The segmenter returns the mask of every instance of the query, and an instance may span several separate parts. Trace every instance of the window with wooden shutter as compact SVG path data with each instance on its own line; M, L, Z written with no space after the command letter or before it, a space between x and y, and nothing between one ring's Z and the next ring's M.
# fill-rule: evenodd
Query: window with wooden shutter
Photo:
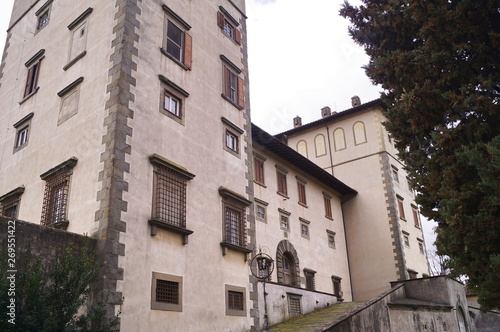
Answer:
M334 218L332 216L331 198L331 197L324 194L323 198L324 198L325 216L326 217L330 219Z
M282 195L287 196L287 185L286 174L278 170L277 171L277 179L278 193Z
M254 179L258 184L265 185L264 176L264 161L261 159L254 157L254 169L255 179Z
M238 29L239 25L238 21L234 18L220 5L217 15L217 25L226 36L239 45L241 44L241 31Z
M183 67L184 69L188 70L192 68L192 42L193 44L192 37L188 32L192 27L168 7L163 5L163 9L166 15L165 23L164 40L162 51L163 53Z
M299 201L298 199L299 204L306 206L307 204L306 196L306 192L305 183L301 182L302 181L297 181L298 195Z
M419 219L417 208L412 206L412 210L414 222L415 227L420 228L420 224Z
M397 202L398 208L400 219L402 219L406 221L404 209L403 202L403 198L399 196L397 196Z

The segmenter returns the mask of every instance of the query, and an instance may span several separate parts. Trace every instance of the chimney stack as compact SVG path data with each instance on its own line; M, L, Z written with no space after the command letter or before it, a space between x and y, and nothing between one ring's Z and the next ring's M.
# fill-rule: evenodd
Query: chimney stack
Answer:
M330 107L326 106L322 108L321 111L322 118L325 118L331 115L332 114L331 111Z
M302 121L301 117L297 116L293 119L293 124L294 128L296 128L302 126Z
M361 105L361 102L359 97L358 96L354 96L351 98L352 106L352 107L356 107Z

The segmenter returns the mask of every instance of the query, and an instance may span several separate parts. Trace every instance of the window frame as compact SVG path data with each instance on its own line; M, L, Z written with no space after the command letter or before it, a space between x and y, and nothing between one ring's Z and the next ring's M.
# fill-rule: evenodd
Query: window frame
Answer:
M404 202L404 198L398 195L396 195L398 210L399 214L399 218L402 220L407 221L405 215L403 200Z
M246 317L247 315L246 292L246 288L232 285L225 284L225 316L233 316ZM242 299L241 300L241 305L242 305L241 309L233 308L230 307L231 302L230 299L230 293L235 294L241 294Z
M255 215L256 219L265 223L267 223L267 209L268 203L261 200L257 198L254 198L255 211ZM258 209L259 207L263 209L264 211L264 217L259 216Z
M419 250L420 254L425 255L425 248L423 240L417 238Z
M290 316L301 315L302 315L302 306L301 301L302 295L300 294L287 293L288 311ZM292 312L292 301L298 301L296 302L298 305L298 311L294 310Z
M66 229L69 223L68 215L71 181L73 170L78 161L77 157L73 157L39 176L40 178L46 182L45 186L42 209L41 224L47 226L52 226L58 228Z
M25 66L28 70L23 93L23 97L19 104L23 103L33 95L36 94L40 87L38 85L40 73L41 63L44 58L45 49L42 49L39 51L25 63Z
M63 123L78 113L79 106L80 92L80 86L84 79L83 77L79 77L79 78L57 93L57 95L61 98L57 126ZM66 101L71 97L75 98L76 102L75 109L68 112L63 112L63 108Z
M327 229L326 231L327 235L328 246L333 249L336 249L336 240L335 238L336 232L334 232L330 230ZM332 240L332 241L329 240L333 239Z
M227 37L234 42L240 46L242 42L242 37L241 32L238 27L240 25L237 20L230 15L222 6L219 6L219 10L217 13L217 24L221 30L222 34ZM232 32L232 34L229 34L225 27L228 27Z
M167 311L182 312L183 300L183 277L174 275L156 272L152 272L151 297L151 310L160 310ZM157 284L157 280L169 281L167 282L177 283L178 290L177 294L178 304L165 302L158 301Z
M332 196L328 194L323 192L324 203L325 213L325 217L328 219L333 220L333 215L332 204L331 199L332 201Z
M316 290L315 285L315 274L318 272L310 269L304 268L303 273L304 271L305 287L308 290L312 290L312 291Z
M15 189L5 194L0 197L0 214L13 219L17 219L19 215L19 209L21 201L21 197L24 192L25 188L24 186L20 186ZM14 215L7 214L6 210L7 211L14 209Z
M188 32L191 28L191 26L166 5L161 5L164 12L163 43L160 49L163 54L172 60L185 70L192 70L192 37ZM172 36L169 37L169 31L174 27L180 31L180 39L181 37L179 48L179 55L178 57L170 51L168 46ZM169 28L169 24L172 24L171 28Z
M279 215L279 221L280 229L281 229L285 231L290 232L290 219L291 213L287 211L280 208L278 209Z
M410 248L410 234L408 232L404 231L402 231L403 235L403 243L405 247Z
M185 125L185 121L186 105L187 99L190 95L187 91L182 88L172 81L168 79L162 75L158 75L160 83L160 92L159 111L164 115L182 125ZM178 104L179 116L170 111L165 108L165 95L167 94L171 96L178 100Z
M414 225L415 227L420 229L421 228L421 224L418 211L418 208L412 204L411 206L412 210L413 217L414 221Z
M71 32L71 36L70 41L68 53L68 62L63 68L64 71L68 70L71 66L77 62L86 55L86 47L87 43L88 35L89 24L87 19L89 15L93 12L93 8L90 7L86 10L67 26L68 30ZM78 51L73 47L75 46L74 42L76 37L82 38L83 35L81 31L82 27L85 35L83 43L83 50L78 53L72 51ZM80 36L77 35L80 34Z
M345 137L345 132L343 128L339 127L334 130L332 136L333 134L333 138L335 149L335 151L339 151L344 150L347 148ZM341 137L340 135L341 132Z
M265 182L265 175L264 164L267 158L257 155L254 153L253 157L254 159L254 182L264 187L266 187Z
M314 140L315 145L315 149L316 157L320 157L326 155L327 153L325 136L322 134L317 134ZM320 149L320 145L322 145L322 147L323 151L319 151ZM321 144L318 143L321 142Z
M223 149L236 157L241 158L241 147L242 141L241 136L243 135L244 131L230 121L224 117L221 117L221 121L223 125ZM228 140L229 137L233 137L235 142L234 148L231 147Z
M51 7L53 0L49 0L44 4L35 12L35 16L37 17L36 21L36 25L35 34L36 34L49 24L50 21ZM45 17L46 15L46 20L42 21L42 18Z
M221 54L220 57L222 61L222 91L221 96L230 103L238 109L241 110L245 108L245 86L244 79L239 76L243 71L226 57Z
M367 143L366 128L365 124L361 121L358 121L353 124L353 133L355 144L356 146L362 144Z
M391 165L392 177L395 182L400 183L399 179L398 168L393 165Z
M156 236L158 227L181 235L183 244L188 244L188 236L194 232L187 228L188 187L189 180L194 179L195 175L191 173L185 168L174 163L156 154L154 154L148 157L153 167L152 182L152 193L151 216L148 222L151 226L151 236ZM166 192L160 192L159 181L164 182L164 188L173 188L177 191ZM173 212L178 214L175 217L179 219L175 221L166 220L164 216L170 216ZM169 200L160 202L160 198L166 198L168 194ZM177 203L177 205L170 210L168 208Z
M343 295L342 286L341 282L342 278L337 276L332 275L331 280L332 278L333 290L333 295L337 297L337 301L342 301Z
M297 182L298 202L298 204L307 208L307 202L306 187L307 181L297 176L296 175Z
M309 226L311 222L299 216L301 237L308 239L310 239L310 228ZM305 234L304 231L304 230L306 230Z
M277 193L282 196L286 198L289 198L288 193L287 182L287 178L288 170L285 169L277 165L276 166L277 186Z
M14 145L13 149L13 153L15 153L24 148L28 145L29 141L30 131L31 133L32 127L31 122L34 115L33 111L26 116L14 124L13 126L16 130ZM21 137L24 137L23 142L19 145L19 141ZM21 136L22 132L26 132L26 135Z
M247 233L246 212L246 208L250 206L252 202L240 195L224 187L219 187L219 195L221 196L222 210L222 240L220 244L223 249L223 255L226 255L228 248L245 254L245 259L247 254L253 251L247 248ZM234 216L233 213L238 217L237 220L228 219L228 212L231 212L230 217ZM233 225L233 221L236 221L237 225Z

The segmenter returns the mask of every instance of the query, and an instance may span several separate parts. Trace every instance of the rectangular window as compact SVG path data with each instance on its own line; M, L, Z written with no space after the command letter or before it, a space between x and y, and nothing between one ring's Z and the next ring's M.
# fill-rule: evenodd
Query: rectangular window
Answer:
M77 158L71 158L69 160L41 175L42 180L46 181L42 210L41 225L52 225L56 227L66 228L69 222L67 219L68 203L70 179L73 167L77 164Z
M170 93L165 89L164 92L164 100L163 107L165 110L178 117L181 118L181 100Z
M182 277L165 274L161 273L153 272L151 291L151 309L156 310L174 311L181 312L182 310L182 286L183 284Z
M334 295L336 296L338 300L342 299L343 294L342 293L341 286L341 282L342 278L334 276L332 276L333 288Z
M0 197L0 214L9 218L16 219L18 218L19 208L21 197L24 191L24 186L21 186L10 192Z
M285 230L289 230L289 220L288 216L282 215L280 215L280 227Z
M299 204L306 206L307 204L306 197L306 193L305 184L302 182L298 181L297 183L299 200L298 199Z
M81 77L76 80L63 89L57 93L61 100L59 113L58 120L58 126L64 122L78 113L78 109L80 90L80 85L85 78Z
M301 236L304 238L309 239L310 237L309 229L310 221L307 220L301 217L299 217L299 220L301 224Z
M266 220L266 209L265 207L260 205L256 205L256 213L257 219L262 220Z
M26 97L30 95L38 90L38 84L37 86L39 74L41 62L41 58L31 66L28 70L23 97Z
M306 284L306 289L311 290L315 290L315 277L316 271L315 271L308 269L304 269L304 273Z
M407 180L408 191L413 194L413 189L410 178L408 177L406 178Z
M86 55L86 47L88 32L88 23L87 19L94 9L89 7L72 22L67 26L71 33L71 38L69 51L68 56L68 62L63 68L63 70L68 70L72 66L78 61Z
M231 316L239 316L246 317L246 290L244 287L240 287L229 285L225 285L226 312L226 315Z
M243 109L245 107L244 86L244 81L239 75L242 71L227 58L223 55L220 56L223 61L223 90L222 97L230 102L239 109Z
M17 149L17 150L25 146L25 143L26 145L28 141L29 125L26 126L19 129L16 135L16 140L15 149Z
M185 69L191 69L192 63L192 37L187 31L191 29L191 26L184 21L167 6L163 5L163 9L166 15L164 30L165 28L164 37L164 42L162 52L180 65Z
M292 315L298 315L302 314L301 309L301 296L299 295L292 294L288 294L289 313L292 317Z
M225 234L224 238L225 242L237 246L242 247L246 247L246 234L245 211L245 206L240 203L237 200L227 197L223 199L224 211L224 224Z
M409 237L406 235L404 235L404 244L406 247L410 247Z
M49 23L51 7L51 4L53 0L49 0L36 11L35 14L37 17L37 21L36 32L40 31L43 28Z
M424 252L424 246L422 241L420 241L418 242L419 250L420 254L422 254L423 256Z
M331 203L331 197L324 194L323 199L324 197L324 199L325 217L329 219L333 219Z
M335 241L335 237L336 233L330 230L327 230L327 236L328 244L330 248L335 249L336 245Z
M419 219L418 212L417 208L412 205L412 211L414 222L414 226L418 228L420 228L420 224Z
M400 219L402 219L406 221L404 209L403 202L403 198L399 196L397 196L397 200L398 208Z
M235 134L228 130L226 130L226 147L236 153L240 152L238 147L239 145L238 139L238 135Z
M398 169L394 166L391 165L392 173L392 174L394 181L399 183Z
M262 159L256 158L254 155L254 166L255 182L259 183L257 184L265 185L264 176L264 162Z
M287 175L283 171L277 170L277 180L278 194L280 194L284 196L288 196L287 191Z
M238 44L241 44L241 32L236 27L240 25L225 9L219 6L219 10L217 14L217 23L223 33L232 40Z

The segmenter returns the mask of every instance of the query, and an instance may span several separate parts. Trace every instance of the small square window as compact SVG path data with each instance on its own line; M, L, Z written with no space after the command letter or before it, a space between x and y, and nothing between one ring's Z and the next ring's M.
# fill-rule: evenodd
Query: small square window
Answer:
M165 110L176 116L180 118L181 116L181 103L180 99L177 98L171 94L166 90L165 89L164 97L164 101L163 106Z
M228 130L226 130L226 147L236 153L240 152L238 147L239 145L239 140L237 135Z
M153 272L151 292L151 309L156 310L175 311L182 312L182 277L161 273Z
M257 219L266 221L266 209L265 207L260 205L256 205L256 213Z
M219 10L217 16L217 23L223 33L232 40L238 44L241 44L241 33L237 27L239 24L226 10L219 6Z
M327 230L327 232L328 246L333 249L337 248L336 247L335 238L336 233L329 230Z
M225 285L226 311L226 316L239 316L246 317L246 288L229 285Z
M285 230L289 230L289 218L287 216L283 215L281 215L280 218L280 227Z
M303 223L301 225L301 233L302 237L309 238L309 226L307 224Z

